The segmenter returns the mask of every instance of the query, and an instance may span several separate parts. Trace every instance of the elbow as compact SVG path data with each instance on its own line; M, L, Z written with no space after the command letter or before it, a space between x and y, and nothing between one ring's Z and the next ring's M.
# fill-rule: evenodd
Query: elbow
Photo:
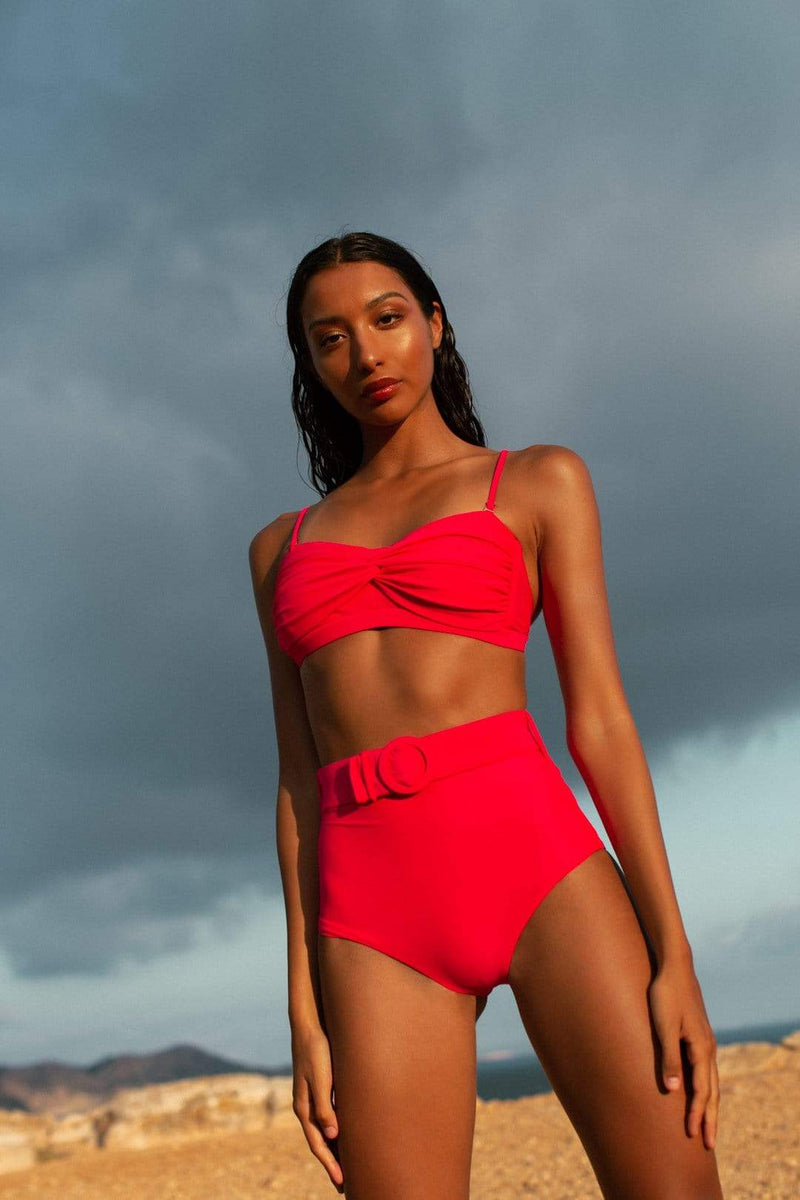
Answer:
M595 748L608 745L609 741L618 737L637 736L635 725L631 711L626 703L593 710L568 714L566 725L566 740L568 749L573 758L585 759Z

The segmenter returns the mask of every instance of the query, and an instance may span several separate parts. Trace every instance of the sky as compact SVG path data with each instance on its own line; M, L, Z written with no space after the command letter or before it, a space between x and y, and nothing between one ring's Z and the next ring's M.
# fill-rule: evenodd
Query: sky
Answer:
M403 5L244 2L8 0L0 9L0 336L3 839L0 843L0 1064L55 1057L76 1063L188 1041L261 1066L290 1062L284 913L274 835L277 762L267 663L253 602L246 550L254 533L280 513L317 500L292 415L284 298L295 264L315 244L345 230L367 229L400 241L419 256L443 295L490 447L565 444L585 458L599 502L612 621L624 685L651 768L675 886L713 1028L800 1018L800 572L797 553L800 242L797 220L800 15L795 4L538 2L410 0ZM528 705L562 771L609 849L610 844L564 742L564 713L546 630L537 620L527 656ZM496 988L477 1027L479 1054L529 1047L509 987Z

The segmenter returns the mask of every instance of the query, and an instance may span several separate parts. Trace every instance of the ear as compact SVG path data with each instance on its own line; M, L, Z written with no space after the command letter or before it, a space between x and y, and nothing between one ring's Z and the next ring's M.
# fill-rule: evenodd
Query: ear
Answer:
M431 331L432 345L434 350L440 347L443 335L443 325L441 307L437 301L432 301L434 311L429 320L429 326Z

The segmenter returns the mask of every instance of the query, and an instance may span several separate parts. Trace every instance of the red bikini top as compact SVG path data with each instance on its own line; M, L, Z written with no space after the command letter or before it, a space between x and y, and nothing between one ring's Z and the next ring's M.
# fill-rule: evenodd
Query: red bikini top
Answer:
M496 490L508 450L502 448L496 462L485 507L432 520L387 546L372 548L330 541L297 542L298 531L308 505L297 514L289 546L277 570L272 611L278 645L298 664L320 647L354 632L383 627L405 627L456 634L521 651L525 649L533 616L533 598L520 541L493 511Z

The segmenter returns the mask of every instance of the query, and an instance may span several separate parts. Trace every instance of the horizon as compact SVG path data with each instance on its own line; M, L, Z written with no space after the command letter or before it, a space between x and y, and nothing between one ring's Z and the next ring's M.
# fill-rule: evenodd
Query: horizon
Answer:
M124 1050L114 1054L107 1054L85 1064L57 1058L45 1059L22 1063L0 1062L0 1071L37 1067L44 1065L54 1065L89 1071L105 1064L127 1058L136 1059L154 1057L179 1050L189 1050L240 1066L245 1066L254 1072L269 1075L281 1073L270 1067L235 1059L207 1047L187 1042L177 1042L157 1049L138 1051ZM774 1021L721 1028L713 1027L714 1035L721 1039L719 1044L733 1044L732 1035L773 1031L778 1042L790 1033L800 1030L800 1016L794 1019ZM532 1047L516 1050L500 1048L476 1055L478 1064L485 1063L494 1065L529 1057L539 1061ZM769 1041L774 1040L766 1036L763 1040ZM287 1065L291 1073L291 1063Z

